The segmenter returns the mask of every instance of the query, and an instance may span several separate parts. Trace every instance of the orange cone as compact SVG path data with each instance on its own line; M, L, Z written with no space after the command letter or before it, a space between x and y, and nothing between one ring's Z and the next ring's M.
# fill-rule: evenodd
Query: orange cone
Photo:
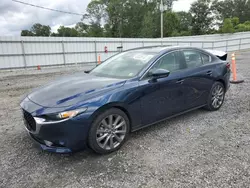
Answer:
M233 84L237 84L242 83L245 81L243 80L237 80L237 75L236 62L235 53L232 53L232 66L233 80L229 81Z
M98 65L102 64L101 63L101 58L99 54L98 56Z

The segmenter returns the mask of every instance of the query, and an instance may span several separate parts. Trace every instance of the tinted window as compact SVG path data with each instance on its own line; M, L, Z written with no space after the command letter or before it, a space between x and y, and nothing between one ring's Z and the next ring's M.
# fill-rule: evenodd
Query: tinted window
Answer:
M201 53L201 56L204 64L210 63L211 57L208 55Z
M153 67L153 69L164 69L169 71L172 72L179 70L183 68L179 62L178 57L178 52L173 52L165 55L157 61L157 62Z
M200 52L193 50L183 50L184 56L186 61L187 67L188 68L193 68L201 66L203 64L202 61L201 55Z

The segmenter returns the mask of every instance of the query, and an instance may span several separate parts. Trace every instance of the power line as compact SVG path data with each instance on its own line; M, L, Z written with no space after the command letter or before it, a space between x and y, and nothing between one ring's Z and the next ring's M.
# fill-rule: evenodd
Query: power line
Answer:
M57 12L69 14L74 15L84 16L84 14L71 12L64 11L50 8L44 7L41 6L28 3L16 0L11 0L14 2L30 6L43 9Z

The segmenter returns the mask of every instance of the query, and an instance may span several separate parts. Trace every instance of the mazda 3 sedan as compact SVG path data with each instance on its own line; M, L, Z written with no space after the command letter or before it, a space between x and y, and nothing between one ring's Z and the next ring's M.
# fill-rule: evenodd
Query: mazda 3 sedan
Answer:
M104 154L118 150L125 142L130 132L140 129L158 122L184 113L189 111L203 107L211 111L217 110L223 105L225 94L229 87L230 69L230 64L226 63L227 54L222 52L188 47L160 47L153 47L141 48L125 51L113 56L92 70L85 72L79 72L75 74L61 78L41 87L36 89L25 98L21 103L22 111L26 128L32 138L45 150L60 153L66 153L80 150L89 147L98 153Z

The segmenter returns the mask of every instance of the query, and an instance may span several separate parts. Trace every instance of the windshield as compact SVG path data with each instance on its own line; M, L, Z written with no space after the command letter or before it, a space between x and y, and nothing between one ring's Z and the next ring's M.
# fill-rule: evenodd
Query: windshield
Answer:
M91 71L90 74L93 74L97 76L102 76L116 78L131 78L137 75L148 63L156 54L156 53L137 51L129 51L127 52L123 52L110 58Z

